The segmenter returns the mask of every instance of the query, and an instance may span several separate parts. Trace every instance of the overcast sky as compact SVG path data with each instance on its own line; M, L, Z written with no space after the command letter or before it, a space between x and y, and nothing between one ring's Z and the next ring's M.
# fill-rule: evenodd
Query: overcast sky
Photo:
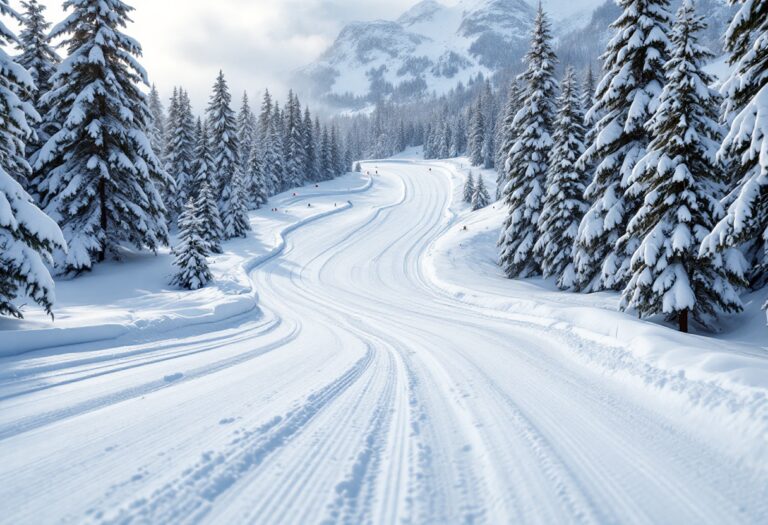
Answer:
M184 85L191 94L196 112L202 110L211 86L219 69L223 69L237 98L247 89L251 95L259 97L266 86L284 100L288 77L292 71L313 61L334 39L343 25L354 20L394 19L418 0L125 0L135 9L127 33L140 41L144 50L143 64L165 98L175 84ZM47 17L55 23L64 18L60 0L40 0L48 7ZM593 5L599 0L548 0L571 6L580 4ZM454 4L454 0L446 0L445 4ZM18 0L10 1L18 8Z

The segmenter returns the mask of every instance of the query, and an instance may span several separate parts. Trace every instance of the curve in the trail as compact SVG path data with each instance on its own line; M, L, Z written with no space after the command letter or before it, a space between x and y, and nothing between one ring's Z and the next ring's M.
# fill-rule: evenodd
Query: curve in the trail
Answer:
M424 265L433 243L455 224L448 166L407 161L378 161L368 165L380 175L345 211L298 227L251 274L265 318L216 326L207 333L170 332L163 340L114 349L115 359L83 359L60 371L53 362L5 383L0 393L0 501L12 504L0 522L17 523L320 523L754 523L768 517L767 469L739 460L679 405L663 406L656 389L630 388L579 357L588 343L560 332L506 318L505 313L465 303L445 292Z

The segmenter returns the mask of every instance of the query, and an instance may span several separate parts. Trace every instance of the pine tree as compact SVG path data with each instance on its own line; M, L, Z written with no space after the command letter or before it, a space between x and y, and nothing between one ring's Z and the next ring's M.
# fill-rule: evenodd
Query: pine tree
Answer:
M178 220L179 234L178 244L174 249L175 260L174 265L179 269L169 284L190 290L196 290L204 287L213 279L207 261L209 253L209 248L204 237L204 226L196 202L190 198Z
M207 110L207 117L209 122L212 148L211 153L213 157L217 175L216 179L211 183L217 189L220 207L223 216L225 209L229 207L227 200L232 194L232 180L238 167L237 127L235 114L231 107L231 95L224 75L221 70L214 85Z
M608 289L621 290L630 278L630 260L639 243L637 238L625 235L629 219L637 212L642 200L642 191L627 193L630 177L636 161L644 155L650 138L645 126L653 112L665 81L663 67L668 57L668 32L669 18L667 0L618 0L623 12L612 25L615 33L603 57L605 76L597 88L596 103L587 113L587 121L594 122L595 115L605 115L596 122L594 131L589 136L594 138L582 159L584 166L596 165L593 181L587 189L586 197L593 204L582 221L574 257L577 276L577 289L586 292Z
M470 171L467 179L464 186L463 193L463 199L465 203L471 203L473 196L475 192L475 187L474 176L472 172Z
M210 136L207 121L204 125L198 117L197 127L199 131L195 151L194 182L193 187L197 192L196 200L198 212L203 224L204 237L211 252L216 253L222 253L221 242L224 236L224 229L220 217L217 201L212 188L214 161L211 153Z
M283 169L283 155L282 138L278 124L279 114L272 113L272 116L267 137L265 140L265 148L263 153L262 168L266 185L270 196L278 193L282 191Z
M531 48L526 57L527 71L523 76L527 84L525 92L523 108L519 111L513 125L520 131L506 163L509 168L504 195L504 202L508 211L499 243L501 249L500 264L509 278L531 276L540 272L540 262L534 251L538 233L538 222L544 197L550 150L552 146L551 130L554 115L555 93L554 68L557 60L552 50L549 23L540 5L535 22Z
M334 178L332 153L330 136L329 135L328 128L324 126L322 131L321 148L321 172L322 180L330 180Z
M496 120L497 110L491 86L490 81L486 81L485 90L483 98L484 121L485 125L483 144L483 167L486 169L493 169L495 166L495 160L496 148L495 144L496 124Z
M32 104L35 109L41 117L46 115L50 108L41 103L42 96L51 90L51 79L55 73L57 66L60 62L60 58L50 44L47 34L51 24L45 19L44 12L46 8L36 0L27 0L20 3L24 9L22 20L22 29L20 33L18 46L21 52L16 61L29 72L36 89L26 94L21 93L23 100ZM57 123L40 120L33 124L34 133L29 136L26 141L26 157L33 163L33 155L59 128ZM27 187L30 192L37 193L37 186L41 182L42 174L36 171L32 171Z
M135 58L141 55L140 45L122 32L132 9L120 0L67 0L64 5L73 12L53 30L51 38L63 37L70 55L60 66L52 79L53 89L41 99L51 109L45 120L62 123L62 128L51 137L36 156L36 170L45 170L46 176L42 184L47 213L61 226L70 248L66 258L58 261L58 269L76 272L90 270L95 261L102 261L124 243L154 251L168 242L166 216L160 189L171 184L145 133L150 116L147 98L140 89L139 82L148 84L146 74Z
M305 162L304 171L307 180L314 182L319 181L319 175L317 169L317 148L312 119L309 109L307 107L304 114L303 129L303 142L305 154Z
M343 159L341 152L342 148L337 127L332 125L330 133L331 163L331 169L332 173L331 178L334 178L347 172L347 168L344 166Z
M285 129L286 133L284 142L285 156L284 176L286 188L296 188L304 185L304 168L306 164L304 144L305 138L301 128L303 122L299 102L292 91L289 91L288 102L285 108Z
M258 121L259 138L261 142L265 142L270 132L270 128L272 120L272 98L269 91L267 89L263 97L261 109Z
M148 127L147 133L149 137L152 148L158 158L164 157L166 149L166 132L167 122L164 110L159 93L155 85L153 83L150 93L149 106L151 117Z
M768 282L768 117L768 2L732 0L731 4L740 4L725 35L726 49L731 53L730 62L735 69L720 91L725 96L724 110L726 121L730 123L730 129L723 142L719 154L722 161L729 161L734 172L730 181L733 189L724 201L728 213L717 224L702 245L703 252L714 257L719 254L723 260L734 260L727 254L740 247L747 256L747 268L740 268L738 263L728 265L727 271L741 275L756 287Z
M250 170L251 151L256 140L257 128L257 120L251 109L247 92L244 92L239 113L237 118L238 154L238 158L239 166L242 172L247 174Z
M471 112L469 131L469 149L470 161L473 166L482 166L484 159L485 131L485 119L483 110L482 97L480 97Z
M255 142L252 148L249 165L249 174L250 184L248 191L251 200L257 209L268 202L269 192L265 174L262 149Z
M574 70L568 67L562 82L558 104L559 108L555 122L554 141L547 180L547 190L542 213L539 220L539 237L535 249L541 260L542 273L546 277L557 276L559 287L566 289L573 287L574 271L572 261L573 244L578 234L579 224L588 207L583 197L588 181L588 176L578 162L585 150L584 140L585 132L583 124L584 114L581 104L581 97Z
M33 133L27 121L36 119L36 114L27 101L35 88L30 74L0 47L0 88L0 185L0 232L0 314L22 318L21 303L27 296L41 306L51 316L54 299L54 283L46 266L51 260L51 254L55 249L64 250L66 245L59 226L34 205L31 198L18 181L24 179L30 168L25 160L24 141ZM15 36L0 20L0 43L6 46L15 41ZM0 15L17 16L8 6L7 0L0 0Z
M517 139L517 130L514 124L516 116L521 106L521 100L523 95L519 80L514 80L511 85L509 90L507 102L505 106L503 118L499 126L500 132L500 136L497 143L499 147L498 148L496 164L497 174L497 200L501 198L507 181L508 168L506 164L507 159Z
M703 239L723 213L718 198L724 172L715 157L723 135L718 123L717 107L720 101L719 95L709 87L714 79L702 69L713 55L698 44L696 34L706 27L702 18L696 15L691 0L685 0L678 13L672 38L673 54L666 66L667 83L660 97L659 106L647 126L652 136L646 155L638 161L630 181L634 187L646 188L644 203L630 222L627 235L640 237L641 242L632 259L632 276L622 296L622 309L634 309L642 316L662 314L679 321L680 331L688 331L689 312L701 324L708 324L718 311L732 312L741 310L740 297L731 285L731 279L719 265L698 256L698 249Z
M225 191L230 192L226 199L227 205L222 211L221 217L224 227L224 235L225 239L231 239L240 237L245 238L247 232L251 229L245 201L245 185L244 174L237 168L232 180Z
M480 174L471 199L471 205L473 212L486 207L490 204L490 196L485 185L484 178Z
M171 217L178 217L192 194L193 170L193 164L195 159L194 120L190 100L186 91L179 89L176 96L174 111L174 120L169 122L165 170L175 183L173 187L166 189L166 206Z

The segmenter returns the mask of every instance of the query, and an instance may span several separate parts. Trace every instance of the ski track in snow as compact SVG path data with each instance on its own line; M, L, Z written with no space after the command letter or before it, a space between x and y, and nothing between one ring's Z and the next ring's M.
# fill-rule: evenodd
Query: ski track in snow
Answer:
M340 212L302 223L285 233L277 251L253 263L251 275L263 315L255 319L248 314L193 328L170 330L144 342L100 344L98 357L34 363L34 353L1 361L28 364L0 378L0 524L297 523L756 523L768 521L768 475L765 434L744 431L768 428L765 396L749 399L722 386L652 371L620 349L598 345L565 328L538 324L455 297L438 282L425 261L432 245L461 218L450 211L454 192L447 166L439 163L381 161L364 164L382 174ZM718 428L717 410L724 406L743 415L744 428ZM722 435L740 435L730 445Z

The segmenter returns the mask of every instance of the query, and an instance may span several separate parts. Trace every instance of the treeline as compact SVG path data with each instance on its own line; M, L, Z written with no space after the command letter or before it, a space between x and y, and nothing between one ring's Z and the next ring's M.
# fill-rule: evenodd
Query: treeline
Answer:
M736 70L719 93L712 88L714 80L703 68L713 56L697 39L706 26L691 0L684 1L672 24L666 0L621 2L622 12L613 25L615 34L603 56L603 76L595 90L579 96L573 71L567 71L558 90L554 74L555 61L547 18L539 9L519 97L511 97L501 136L507 145L503 176L503 197L508 213L499 243L501 264L508 277L555 276L563 289L585 292L621 290L621 308L644 316L663 315L678 322L681 330L688 331L689 316L702 326L710 326L717 314L741 311L740 289L764 285L768 260L768 156L768 125L756 116L768 109L765 93L768 80L768 4L745 2L736 14L724 40Z
M179 244L175 249L179 271L173 282L188 288L203 286L208 278L206 255L221 250L221 241L243 235L250 228L246 211L262 206L271 195L310 182L327 180L347 171L353 160L336 127L320 124L291 92L283 108L267 93L258 117L251 110L246 96L237 114L223 73L217 77L206 113L196 118L185 90L176 88L166 115L156 89L147 97L139 86L148 84L148 75L139 62L141 45L123 32L133 9L120 0L83 0L65 3L69 16L51 31L38 0L21 1L23 12L17 13L6 0L0 0L0 16L17 20L23 27L18 37L0 20L0 174L0 315L22 316L21 305L28 297L51 313L54 299L54 285L50 270L74 276L109 258L118 258L123 247L154 251L169 243L169 225L180 224ZM68 56L61 58L49 42L59 38ZM19 50L14 57L4 50L14 46Z

